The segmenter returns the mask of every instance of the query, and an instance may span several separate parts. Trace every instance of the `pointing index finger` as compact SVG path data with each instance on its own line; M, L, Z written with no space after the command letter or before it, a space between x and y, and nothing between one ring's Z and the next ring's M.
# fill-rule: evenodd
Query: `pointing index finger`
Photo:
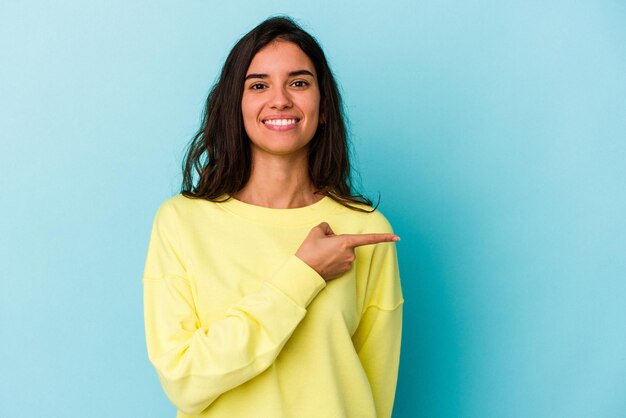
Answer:
M400 237L392 233L368 233L364 234L342 234L341 236L346 238L349 246L353 248L364 245L368 245L380 243L385 242L396 242L400 240Z

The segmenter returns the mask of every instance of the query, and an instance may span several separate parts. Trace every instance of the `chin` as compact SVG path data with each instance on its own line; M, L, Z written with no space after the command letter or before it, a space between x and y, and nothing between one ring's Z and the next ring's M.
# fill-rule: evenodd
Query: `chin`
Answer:
M263 145L255 144L252 148L253 154L258 153L269 155L282 156L296 155L304 153L307 154L307 144L299 147L294 147L293 144L286 144L283 146L277 146L276 144L264 146Z

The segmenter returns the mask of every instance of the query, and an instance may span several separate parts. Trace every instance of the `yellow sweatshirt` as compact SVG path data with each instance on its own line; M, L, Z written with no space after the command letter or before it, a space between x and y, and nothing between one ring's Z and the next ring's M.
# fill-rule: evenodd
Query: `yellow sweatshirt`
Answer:
M177 417L272 418L341 418L390 417L394 400L400 349L403 301L394 242L358 247L353 267L341 277L327 282L294 254L312 227L323 221L328 222L335 233L391 232L391 226L380 212L364 213L348 209L327 197L310 206L292 209L271 209L248 204L232 198L222 204L177 195L162 204L155 217L143 276L145 320L148 355L157 372L166 394L178 409Z

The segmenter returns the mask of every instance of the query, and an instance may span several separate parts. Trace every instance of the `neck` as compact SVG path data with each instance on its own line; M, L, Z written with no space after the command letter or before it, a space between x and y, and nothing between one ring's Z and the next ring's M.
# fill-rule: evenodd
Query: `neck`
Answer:
M315 193L315 189L310 180L308 172L308 162L306 153L302 153L295 156L275 156L257 155L253 152L250 178L244 187L232 196L238 200L251 204L264 207L282 209L308 206L320 200L323 196Z

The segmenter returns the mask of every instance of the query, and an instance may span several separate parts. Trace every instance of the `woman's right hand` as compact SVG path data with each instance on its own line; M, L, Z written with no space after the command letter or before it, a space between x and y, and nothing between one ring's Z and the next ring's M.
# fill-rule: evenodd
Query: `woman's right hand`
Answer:
M327 281L337 278L350 269L355 259L355 254L354 249L359 246L368 245L384 242L393 242L401 240L398 236L392 233L343 234L337 235L333 232L329 224L324 221L311 230L300 246L295 255L311 267L322 277Z

